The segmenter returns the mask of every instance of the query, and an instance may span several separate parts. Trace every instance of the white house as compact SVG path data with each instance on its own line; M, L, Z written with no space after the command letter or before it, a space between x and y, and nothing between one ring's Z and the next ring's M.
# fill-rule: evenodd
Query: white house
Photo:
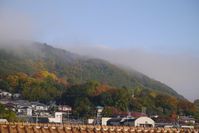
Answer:
M153 121L151 118L147 117L138 117L140 118L135 119L134 124L134 126L143 127L154 127L155 125L154 119Z
M142 117L137 118L131 117L133 118L129 117L131 118L126 117L122 118L115 118L109 119L105 122L109 125L114 125L112 126L121 125L128 126L143 127L154 127L155 125L154 119L153 121L151 118L144 116Z
M32 108L30 107L29 106L26 110L27 116L32 116Z
M31 105L34 111L47 111L48 110L48 106L44 104L37 102L31 102Z
M70 106L66 105L59 105L58 107L58 111L63 112L68 112L72 111L72 108Z
M195 124L195 119L191 117L185 116L180 116L179 120L181 123L190 124Z
M8 122L7 119L0 119L0 123L7 123Z
M61 112L55 112L55 117L49 118L48 119L50 123L62 123L62 119L63 113Z
M32 108L30 107L22 107L17 109L17 114L23 115L32 116Z
M13 95L10 93L5 91L1 91L3 92L0 92L0 96L3 97L11 97Z
M16 99L20 98L21 96L22 95L18 93L14 93L16 94L13 94L13 98Z

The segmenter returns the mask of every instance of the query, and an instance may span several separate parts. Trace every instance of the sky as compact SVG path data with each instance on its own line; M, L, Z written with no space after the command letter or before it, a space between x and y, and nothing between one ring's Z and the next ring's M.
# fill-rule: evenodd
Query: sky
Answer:
M199 0L169 0L165 1L155 0L74 0L71 1L67 0L52 1L48 0L0 0L0 40L19 39L45 42L56 47L63 48L79 54L105 59L113 63L130 67L139 71L170 86L185 97L192 101L199 97L199 74L198 70L199 66Z

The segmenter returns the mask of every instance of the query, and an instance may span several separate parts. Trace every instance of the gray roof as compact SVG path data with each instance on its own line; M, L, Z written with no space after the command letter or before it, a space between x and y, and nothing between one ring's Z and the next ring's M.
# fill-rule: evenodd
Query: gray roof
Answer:
M31 102L31 105L42 106L48 106L44 104L39 102Z

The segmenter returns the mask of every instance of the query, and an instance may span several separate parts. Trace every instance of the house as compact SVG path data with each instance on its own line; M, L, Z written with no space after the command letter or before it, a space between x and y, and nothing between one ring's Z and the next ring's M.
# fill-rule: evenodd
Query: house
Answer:
M49 122L52 123L62 123L62 121L63 117L62 119L63 113L61 112L55 112L55 117L52 117L48 118Z
M72 108L70 106L66 105L59 105L58 107L58 111L61 112L68 112L72 111Z
M27 116L32 116L32 111L33 113L32 108L30 102L26 100L16 100L11 102L14 106L15 104L16 111L15 112L19 115L21 115L24 116L22 115Z
M12 103L16 104L17 108L30 107L31 107L31 103L29 101L25 100L17 100L12 102Z
M19 99L21 96L22 95L18 93L14 93L13 96L14 99Z
M185 116L180 116L179 118L179 122L182 124L195 124L195 119L191 117Z
M155 125L154 119L153 121L151 118L147 117L140 117L138 118L134 121L134 126L138 127L136 126L141 127L154 127Z
M121 124L121 122L122 118L112 118L107 121L107 125L114 126L122 125Z
M108 125L114 125L112 126L121 125L128 126L143 127L154 127L155 125L155 123L151 118L147 117L144 116L144 117L135 118L133 117L115 118L109 119L107 122Z
M89 125L94 124L94 119L88 119L87 124L91 124Z
M11 102L8 102L4 104L6 108L7 108L15 112L17 111L16 104L15 104Z
M110 117L102 117L101 120L101 124L105 126L107 125L107 121L111 119Z
M32 107L34 111L48 111L48 106L44 104L37 102L31 102L31 107Z
M5 91L1 91L0 93L0 97L2 97L11 98L12 96L12 94L8 92Z
M7 119L0 119L0 123L7 123L8 122Z
M32 112L33 112L31 107L28 107L26 110L27 117L28 116L32 116Z
M30 107L22 107L17 109L17 114L19 115L32 116L32 108Z
M38 116L42 117L46 117L50 116L50 113L47 111L40 111L36 113Z

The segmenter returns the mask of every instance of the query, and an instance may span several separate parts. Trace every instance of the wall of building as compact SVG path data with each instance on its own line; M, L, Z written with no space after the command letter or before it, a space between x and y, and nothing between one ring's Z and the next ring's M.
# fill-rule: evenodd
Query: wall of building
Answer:
M136 119L134 123L136 124L134 125L139 127L142 126L148 127L147 126L151 125L153 128L155 125L154 119L153 121L151 118L147 117L140 117Z

